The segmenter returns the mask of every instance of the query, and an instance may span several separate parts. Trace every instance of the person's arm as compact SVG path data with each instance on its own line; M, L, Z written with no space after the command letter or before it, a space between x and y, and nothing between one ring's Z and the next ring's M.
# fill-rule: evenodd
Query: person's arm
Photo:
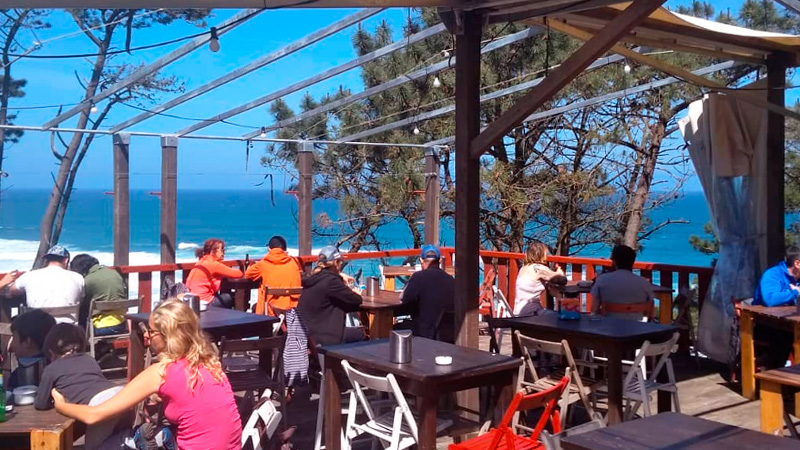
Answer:
M11 293L17 293L24 292L26 288L26 283L28 278L26 274L30 272L27 272L15 278L8 288Z
M214 275L219 275L223 277L230 278L240 278L244 275L241 270L230 267L220 262L213 265L213 269Z
M1 290L8 286L13 286L14 281L16 280L20 273L20 272L14 270L5 274L0 280L0 290Z
M34 403L35 410L50 410L53 406L51 399L51 390L52 390L54 381L52 373L52 366L48 366L44 370L38 386Z
M553 278L557 276L564 276L563 269L558 265L557 270L553 271L548 267L544 265L541 265L536 267L535 271L539 279L543 281L549 281Z
M339 282L329 283L327 293L332 302L336 304L339 308L348 312L358 311L363 300L361 296L348 287L343 281Z
M260 265L260 261L247 268L244 276L249 280L254 281L260 280L262 278L261 274Z
M91 425L101 422L131 409L137 404L151 395L157 393L161 383L160 364L153 364L137 376L118 393L108 400L95 406L66 403L63 395L53 388L51 394L54 400L55 407L58 412L68 417L81 421L87 425Z

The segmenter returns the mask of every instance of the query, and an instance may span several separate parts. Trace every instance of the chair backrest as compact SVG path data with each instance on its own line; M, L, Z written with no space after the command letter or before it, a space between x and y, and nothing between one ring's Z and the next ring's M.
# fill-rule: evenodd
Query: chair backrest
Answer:
M136 308L137 314L141 309L141 303L145 297L141 296L141 297L134 299L119 300L99 301L92 300L89 305L88 316L86 322L86 328L87 336L91 336L94 334L92 328L92 322L91 318L96 315L111 311L127 311L131 308Z
M509 318L513 316L513 310L508 303L507 300L501 290L495 286L493 286L493 293L494 293L492 305L492 317L499 318Z
M608 314L627 314L640 313L644 317L651 319L654 314L654 303L649 301L648 302L628 303L619 303L603 302L601 305L601 314L604 316Z
M514 336L523 354L523 363L526 370L532 377L534 382L539 379L539 375L537 371L532 357L530 352L544 353L563 357L567 357L568 345L565 340L558 342L548 341L534 338L522 335L519 330L515 330ZM574 361L571 354L568 360L573 360L572 363L574 366Z
M262 439L269 440L274 434L281 420L282 414L275 407L270 398L272 393L271 389L266 389L259 400L245 425L242 430L241 444L242 449L263 450Z
M47 307L33 308L24 304L20 306L20 313L24 313L31 310L36 309L42 310L57 319L66 317L68 316L74 319L74 321L77 325L80 311L80 304L71 305L69 306Z
M625 379L624 386L628 386L634 377L642 369L638 369L645 358L650 357L655 359L655 363L647 378L649 381L655 381L669 361L670 356L675 348L680 336L680 332L675 332L670 339L664 342L655 344L645 341L638 353L632 365L636 370L629 371Z
M397 405L402 414L408 428L415 441L418 441L418 431L416 420L413 416L402 391L401 391L393 374L388 374L384 377L371 375L361 372L351 366L348 361L343 360L342 365L343 369L352 385L359 403L370 420L374 420L376 417L372 408L363 391L364 388L391 394L394 398Z

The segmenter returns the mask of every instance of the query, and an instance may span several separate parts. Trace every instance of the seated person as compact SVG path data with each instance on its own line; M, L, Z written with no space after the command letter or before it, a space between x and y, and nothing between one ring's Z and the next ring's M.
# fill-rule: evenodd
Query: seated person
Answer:
M21 291L25 293L27 307L34 308L60 307L78 305L84 297L84 281L82 276L67 269L70 258L69 252L63 247L57 245L50 248L44 257L45 267L27 272L18 277L10 288L12 292ZM56 317L57 322L76 323L79 317L66 316Z
M363 299L360 294L349 288L341 274L342 262L342 255L336 247L326 246L320 251L318 263L310 276L304 279L302 283L303 290L298 303L297 311L310 335L316 345L326 345L363 340L365 336L363 331L359 328L346 327L346 313L359 311Z
M240 278L244 275L240 270L229 267L223 263L225 252L225 242L219 239L212 238L205 241L203 247L196 250L196 255L200 260L190 272L185 283L190 292L199 295L201 302L212 306L226 308L233 308L234 302L230 294L219 294L221 283L224 278Z
M107 311L88 318L89 308L92 302L127 300L127 291L124 279L117 271L100 265L98 260L89 254L78 254L71 262L70 269L84 277L84 297L81 303L79 324L85 327L87 320L91 320L97 336L106 336L127 333L128 329L124 317L127 311Z
M39 385L39 378L47 361L46 356L43 350L46 336L56 324L55 318L42 310L34 309L19 315L14 318L11 325L12 337L12 351L17 359L18 367L11 374L10 378L5 386L7 390L23 385Z
M654 296L652 285L648 280L637 275L632 272L636 256L635 250L624 245L616 245L611 253L612 271L604 273L598 276L590 291L593 298L593 314L599 313L604 303L614 303L623 304L653 302ZM613 314L617 317L636 320L641 320L641 313Z
M441 253L439 249L432 245L424 245L421 249L420 257L422 269L412 275L401 294L402 307L397 309L397 313L411 315L410 324L402 323L396 328L411 328L413 335L431 339L437 339L445 342L454 343L454 326L453 322L455 281L453 277L440 268Z
M545 283L555 278L565 276L562 268L557 266L554 272L547 264L547 260L549 249L543 242L535 241L528 245L525 256L524 263L518 274L516 284L514 310L514 316L538 316L549 312L541 303L541 297L545 290Z
M281 236L273 236L268 243L269 250L266 256L260 261L247 268L244 276L250 280L261 280L258 299L255 310L255 314L265 314L274 316L289 309L296 308L299 295L286 296L268 295L264 294L267 288L301 288L301 267L297 261L286 252L287 246L286 240Z
M771 307L795 305L800 295L800 247L792 246L786 249L784 260L764 272L756 288L752 304ZM756 324L753 331L755 340L769 343L769 351L763 355L758 355L758 363L768 369L783 367L792 349L793 335L789 332L771 327Z

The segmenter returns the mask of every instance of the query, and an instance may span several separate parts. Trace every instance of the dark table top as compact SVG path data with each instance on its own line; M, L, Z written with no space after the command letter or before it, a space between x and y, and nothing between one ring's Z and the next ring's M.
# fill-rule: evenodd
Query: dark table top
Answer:
M521 363L520 359L418 337L412 337L412 362L405 364L397 364L389 361L389 339L384 339L348 344L344 344L320 347L319 352L326 356L348 361L355 366L373 370L382 373L390 373L416 381L431 382L442 384L471 377L509 370L516 371ZM435 356L452 356L452 364L446 366L436 365Z
M740 450L767 450L800 449L800 442L787 438L778 437L763 433L677 413L669 412L646 418L622 423L617 425L562 439L561 443L563 450Z
M668 339L672 333L679 330L674 326L603 316L596 316L582 315L580 320L560 320L557 314L549 314L541 316L517 317L498 319L489 319L496 328L512 328L522 330L557 331L560 338L565 338L569 340L569 336L586 337L623 342L628 341L640 341L659 338Z
M275 317L249 313L231 309L218 308L209 306L206 311L201 312L200 317L200 325L202 329L207 331L244 325L265 324L270 324L280 321ZM135 322L148 322L150 313L139 313L137 314L128 314L127 317Z
M246 278L242 277L243 278L224 278L221 283L221 289L244 289L242 288L256 289L260 287L260 280L250 280Z
M764 316L769 318L792 322L800 322L800 314L798 314L796 306L789 306L769 307L761 305L756 306L752 305L742 304L741 307L742 310L751 312L757 315Z
M367 296L365 292L362 296L363 300L361 308L366 310L373 309L392 309L402 304L400 300L400 292L388 291L384 290L380 290L373 296Z
M582 283L582 280L569 280L566 285L548 284L548 288L569 293L590 293L593 283ZM672 287L668 287L652 284L651 285L654 293L671 293L674 291Z

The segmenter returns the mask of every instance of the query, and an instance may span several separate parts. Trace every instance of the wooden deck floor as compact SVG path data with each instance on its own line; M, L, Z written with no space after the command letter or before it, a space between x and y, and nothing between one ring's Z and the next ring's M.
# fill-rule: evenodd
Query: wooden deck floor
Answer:
M760 426L759 409L760 401L749 401L740 396L738 385L729 386L718 372L723 367L708 360L680 359L675 361L677 376L679 380L679 397L682 413L737 426L757 430ZM315 394L310 399L297 398L289 407L289 423L299 427L292 442L296 448L303 450L313 450L313 444L317 402ZM510 354L510 340L507 336L503 340L502 350L503 354ZM448 438L440 438L437 447L444 450L452 440ZM488 349L488 337L481 336L481 349ZM655 411L655 402L652 407Z

